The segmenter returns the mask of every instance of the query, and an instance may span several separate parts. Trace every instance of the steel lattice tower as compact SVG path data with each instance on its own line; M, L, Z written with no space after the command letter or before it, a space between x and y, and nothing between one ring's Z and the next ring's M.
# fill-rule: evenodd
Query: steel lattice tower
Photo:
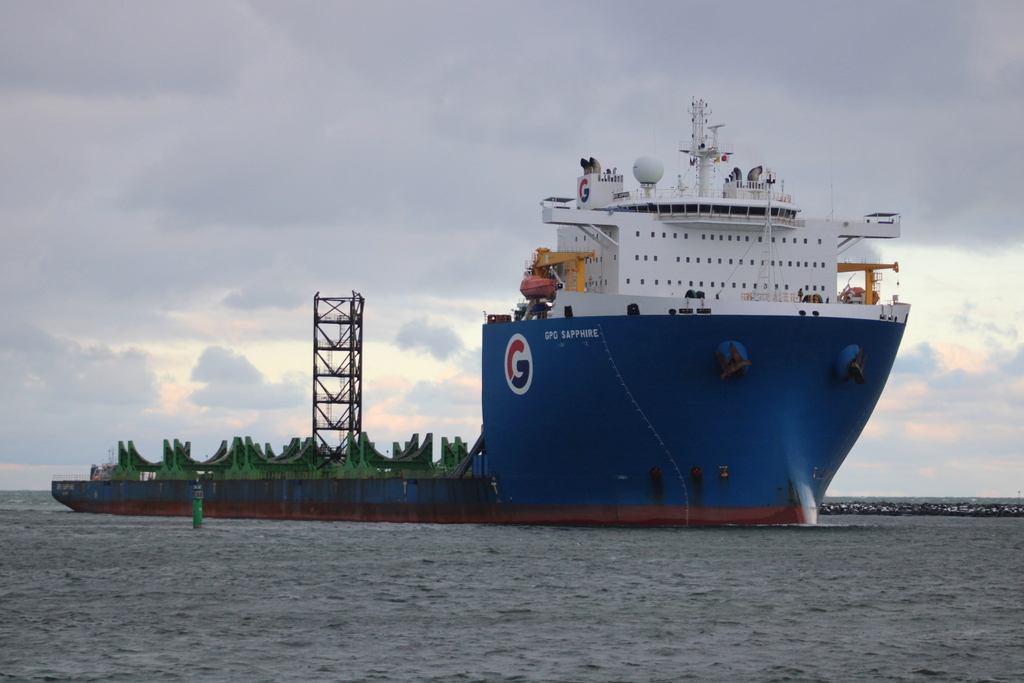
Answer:
M364 298L354 291L350 297L321 297L318 291L314 298L313 427L313 438L320 455L326 459L339 462L344 460L348 434L358 435L361 430L362 370L362 325Z

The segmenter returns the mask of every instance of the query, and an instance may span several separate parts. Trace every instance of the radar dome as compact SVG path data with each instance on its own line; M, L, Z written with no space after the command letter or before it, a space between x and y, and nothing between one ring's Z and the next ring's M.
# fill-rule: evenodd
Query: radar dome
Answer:
M633 166L633 174L637 181L644 185L654 185L662 179L664 172L664 165L660 160L652 156L642 156L636 160Z

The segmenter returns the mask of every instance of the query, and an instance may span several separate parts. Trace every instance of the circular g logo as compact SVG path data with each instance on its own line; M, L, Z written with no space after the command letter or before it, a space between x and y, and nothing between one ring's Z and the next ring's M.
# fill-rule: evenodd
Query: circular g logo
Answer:
M528 343L522 334L515 334L510 339L506 348L504 365L506 379L509 387L515 394L523 395L529 388L532 381L532 354Z
M589 183L587 179L583 178L579 184L578 193L580 199L582 203L586 203L589 199L590 190L589 189Z

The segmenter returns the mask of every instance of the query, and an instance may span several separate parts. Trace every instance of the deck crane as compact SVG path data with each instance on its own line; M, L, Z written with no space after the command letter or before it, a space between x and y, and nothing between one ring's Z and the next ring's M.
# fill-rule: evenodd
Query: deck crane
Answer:
M531 274L542 278L556 277L555 266L562 265L563 285L566 290L581 292L585 291L585 264L587 260L595 258L595 252L555 252L545 248L538 248L529 267Z
M869 263L837 263L838 272L864 272L865 276L864 296L866 305L875 305L880 299L880 283L883 275L878 270L892 269L899 274L899 265L897 261L891 264ZM848 288L843 291L845 295L853 291Z

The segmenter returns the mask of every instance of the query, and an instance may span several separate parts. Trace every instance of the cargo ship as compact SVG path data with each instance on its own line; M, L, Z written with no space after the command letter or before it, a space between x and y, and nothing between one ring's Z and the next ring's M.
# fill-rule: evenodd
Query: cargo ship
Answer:
M825 491L866 424L885 385L902 338L911 306L880 294L883 270L898 272L898 263L840 263L841 254L862 240L899 238L900 215L878 212L856 220L806 220L771 168L728 169L732 148L718 142L720 125L708 125L709 107L698 99L691 104L692 135L679 146L692 171L663 188L664 165L654 157L642 156L632 165L637 187L626 189L623 175L591 158L582 159L573 197L551 196L542 201L542 221L556 228L556 249L538 248L528 262L520 287L521 301L507 312L488 315L482 330L482 434L473 447L445 442L438 462L414 440L387 459L362 435L349 434L343 458L318 462L316 443L306 442L305 463L289 473L274 466L300 462L298 441L291 456L271 456L240 441L205 464L192 462L179 444L167 445L162 465L143 465L124 443L109 480L53 482L53 496L73 509L134 514L189 514L189 491L201 488L209 515L219 516L385 521L664 526L814 523ZM836 272L851 273L849 282L839 291ZM228 458L241 461L217 472Z

